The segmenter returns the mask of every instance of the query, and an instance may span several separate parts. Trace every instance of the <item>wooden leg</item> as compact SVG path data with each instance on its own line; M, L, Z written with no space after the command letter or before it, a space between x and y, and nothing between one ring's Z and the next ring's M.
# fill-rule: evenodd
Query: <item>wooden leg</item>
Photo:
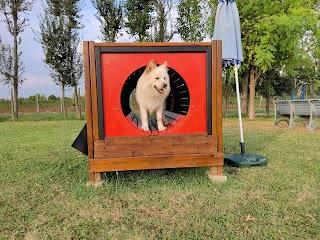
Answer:
M210 167L210 174L216 176L222 175L223 171L223 166L212 166L214 167Z
M86 185L89 186L93 186L97 187L102 185L103 183L101 176L101 175L100 171L99 173L95 172L90 172L89 175L89 180Z
M97 182L102 181L101 174L102 173L94 173L95 175L95 182Z
M95 180L95 173L93 172L89 172L89 180L90 182L94 182Z
M223 166L214 166L210 167L210 169L208 173L208 177L214 182L224 182L228 179L227 178L224 174L223 176Z

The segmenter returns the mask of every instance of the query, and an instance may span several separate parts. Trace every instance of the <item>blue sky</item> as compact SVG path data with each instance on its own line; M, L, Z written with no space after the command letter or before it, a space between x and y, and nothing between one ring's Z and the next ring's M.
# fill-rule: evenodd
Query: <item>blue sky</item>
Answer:
M61 90L51 79L49 75L49 71L45 66L43 60L44 56L41 45L34 39L35 35L32 29L39 30L39 19L36 15L43 14L43 9L41 4L41 0L36 0L33 6L33 9L27 18L29 19L29 24L21 34L22 42L18 51L22 51L22 60L24 64L25 70L24 76L26 79L19 89L19 97L25 97L39 93L48 96L52 94L59 96L61 95ZM96 11L89 0L85 0L83 6L81 13L83 15L82 20L84 27L80 32L81 40L97 40L101 37L99 23L94 15ZM13 39L9 34L4 23L0 21L0 34L4 43L12 45ZM11 86L0 83L0 98L9 98ZM117 40L126 42L131 40L125 34L122 38ZM80 86L83 95L84 91L84 84L82 79ZM67 97L72 95L72 90L66 92ZM3 20L4 16L0 12L0 20Z

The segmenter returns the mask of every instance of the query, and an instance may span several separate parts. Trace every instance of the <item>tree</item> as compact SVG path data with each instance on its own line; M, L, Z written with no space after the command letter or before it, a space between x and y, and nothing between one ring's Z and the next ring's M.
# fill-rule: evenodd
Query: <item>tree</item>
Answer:
M5 84L9 84L13 86L14 86L14 81L13 83L14 75L14 60L13 53L14 51L12 47L8 44L6 44L2 43L2 39L0 36L0 81L4 83ZM17 55L19 63L18 66L20 66L18 75L20 76L19 80L21 84L23 81L22 75L24 71L24 68L22 62L20 62L21 52Z
M169 32L168 28L168 24L171 19L172 20L170 17L171 10L173 9L173 4L174 0L153 0L154 6L155 16L153 20L153 33L151 37L153 42L169 42L173 37L175 33L174 29L173 28L173 22L171 20L170 26L171 28Z
M213 0L200 0L200 4L202 7L202 12L205 23L205 31L207 36L213 36L215 23L216 10L218 2L219 1Z
M241 22L241 27L244 55L244 62L241 69L249 78L250 99L249 102L249 119L253 120L255 117L255 90L257 81L261 74L273 69L277 66L282 66L282 71L293 71L302 58L305 52L303 45L306 34L313 29L319 22L314 9L316 2L311 0L307 1L302 0L282 1L274 1L262 0L258 2L251 0L246 1L242 0L237 1Z
M66 87L73 87L76 94L79 79L82 77L83 71L83 65L82 56L79 50L79 46L80 40L78 30L83 27L80 21L81 17L79 14L81 6L80 5L80 0L68 0L64 1L46 0L46 4L44 7L44 15L39 15L40 23L40 31L37 36L38 41L42 44L42 47L45 54L45 62L50 70L50 74L54 82L60 86L62 91L61 106L62 111L67 115L64 103L65 98L64 93ZM79 106L79 102L77 100L77 106ZM78 112L79 114L79 109L77 107Z
M296 76L298 73L299 66L304 65L312 59L313 63L313 69L317 72L319 68L317 65L319 61L319 3L315 0L308 0L274 1L262 0L258 1L250 0L237 0L236 2L239 10L244 58L240 71L242 78L242 112L249 112L249 118L254 120L255 108L255 91L258 79L269 81L265 86L276 83L270 79L268 75L272 72L278 74L281 72ZM206 28L210 35L213 35L212 27L208 23ZM212 13L215 12L216 4L209 4ZM207 18L207 22L212 20ZM270 92L272 92L272 86L268 86L271 87ZM248 102L248 92L250 97ZM211 0L207 2L211 3Z
M122 6L120 2L116 0L91 0L92 4L96 8L97 12L95 15L101 24L100 28L101 30L102 36L103 34L102 40L109 42L115 42L120 30L122 29L123 23L123 10Z
M235 83L234 74L231 68L228 68L224 70L223 75L222 81L223 87L222 86L223 91L224 101L224 113L227 118L227 112L229 99L230 93L234 93L235 92L232 88L233 84Z
M37 99L40 100L46 100L46 98L44 94L40 94L38 93L32 96L28 96L30 97L28 99L32 101L36 101Z
M183 41L191 42L195 42L202 41L206 35L205 20L202 14L203 8L200 0L180 0L178 7L177 30L180 36Z
M4 83L10 83L13 87L13 115L14 120L18 118L18 90L19 84L22 84L24 80L21 75L23 73L24 69L20 60L21 54L22 53L18 51L18 47L21 42L21 38L19 38L19 34L23 32L28 23L28 19L19 15L22 13L26 14L31 11L34 0L30 1L24 0L0 0L0 12L4 13L5 19L4 21L9 32L13 37L13 48L11 49L7 46L2 48L4 59L9 60L9 66L12 62L11 69L7 71L4 68L3 71L7 72Z
M53 93L52 95L48 96L48 100L55 101L59 100L58 99Z
M153 10L153 6L152 1L154 0L127 0L125 3L125 8L124 8L126 19L125 25L127 33L134 37L137 37L137 41L140 42L146 42L150 41L150 35L148 31L152 25L152 18L151 14Z

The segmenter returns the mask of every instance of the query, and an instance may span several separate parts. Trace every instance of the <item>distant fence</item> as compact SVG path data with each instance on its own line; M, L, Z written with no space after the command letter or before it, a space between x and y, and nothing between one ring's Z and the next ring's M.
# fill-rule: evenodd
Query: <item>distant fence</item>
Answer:
M61 106L59 93L55 95L53 90L47 89L43 90L39 89L27 90L24 89L19 92L18 109L19 113L25 113L48 112L61 112ZM11 113L10 89L0 89L0 114L6 114ZM65 100L65 106L68 112L76 112L76 104L75 99L76 98L72 97L74 93L70 90ZM228 97L227 104L223 96L223 104L224 114L227 109L233 109L237 107L237 102L236 97L232 95ZM260 111L265 109L266 103L266 99L260 96L256 96L255 102L256 108ZM84 88L81 88L80 104L82 113L86 112L85 111L85 103ZM52 95L57 99L52 100ZM40 92L42 94L37 94ZM35 96L38 95L38 97Z
M19 113L20 112L57 112L61 111L61 103L59 99L55 100L45 100L41 99L37 100L23 99L19 99L18 104ZM11 113L11 101L9 100L0 100L0 113ZM76 111L76 104L74 100L70 99L66 99L65 102L65 106L68 112L69 111ZM82 111L85 111L85 99L81 97L80 102L80 104Z
M41 99L37 100L29 99L19 99L18 104L19 112L57 112L61 111L61 104L60 99L54 100L49 100ZM11 113L11 101L9 100L0 99L0 113ZM65 105L68 111L76 111L76 103L74 99L67 98L65 101ZM266 103L264 98L256 98L256 108L264 108ZM236 107L236 98L231 96L228 100L228 107ZM80 104L82 111L85 111L85 98L82 96L80 99ZM225 103L223 100L223 104L225 107Z
M266 104L266 99L264 97L260 96L256 96L255 100L255 104L256 108L265 108ZM230 107L236 107L237 105L237 98L233 96L232 97L228 97L227 106ZM225 104L225 99L223 96L223 106L225 106L226 102Z
M61 112L61 105L60 96L61 92L57 93L54 89L19 89L18 112L22 113L45 112ZM0 113L11 113L12 105L11 101L12 97L13 91L12 89L0 89ZM66 90L64 104L66 108L67 112L71 112L76 111L76 105L75 96L73 90L69 89L70 90ZM84 94L85 92L83 88L78 88L78 94L80 93L79 99L80 103L81 111L84 112L85 110L85 98Z

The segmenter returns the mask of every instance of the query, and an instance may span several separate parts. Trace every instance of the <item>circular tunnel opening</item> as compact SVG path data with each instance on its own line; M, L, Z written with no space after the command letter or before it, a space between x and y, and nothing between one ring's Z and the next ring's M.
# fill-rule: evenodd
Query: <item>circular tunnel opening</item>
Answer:
M169 67L168 69L168 73L170 77L170 83L171 91L166 101L165 115L168 129L172 128L184 118L187 114L189 109L190 101L190 96L187 84L178 72L173 69ZM141 124L140 113L138 104L135 98L135 89L139 78L145 70L146 66L143 66L132 73L126 80L122 88L121 95L121 107L123 113L127 118L135 127L140 128ZM149 129L152 131L157 130L157 122L154 114L149 116Z

